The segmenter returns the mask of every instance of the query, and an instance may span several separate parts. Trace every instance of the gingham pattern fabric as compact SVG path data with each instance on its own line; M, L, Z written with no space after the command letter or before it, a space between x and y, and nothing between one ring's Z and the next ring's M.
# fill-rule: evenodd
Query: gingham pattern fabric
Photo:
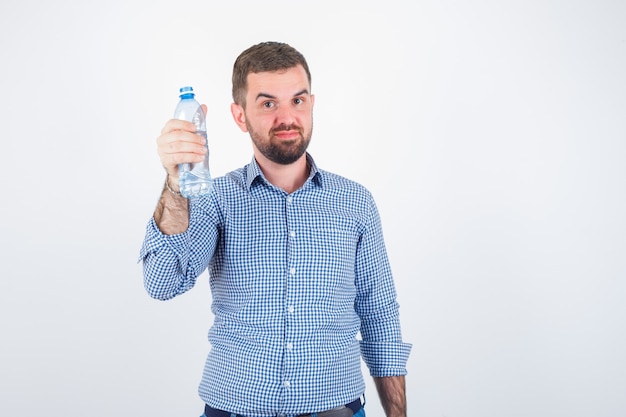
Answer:
M362 356L373 376L404 375L411 345L402 342L395 291L384 243L379 216L371 194L359 184L318 168L308 154L311 175L301 189L289 194L267 182L255 161L214 181L212 189L208 196L190 201L190 228L180 235L164 236L151 219L140 255L144 266L145 288L152 297L165 300L177 296L193 287L198 276L208 268L212 293L214 323L209 332L210 349L199 388L200 397L211 407L251 417L288 416L326 410L351 402L366 390L359 362Z

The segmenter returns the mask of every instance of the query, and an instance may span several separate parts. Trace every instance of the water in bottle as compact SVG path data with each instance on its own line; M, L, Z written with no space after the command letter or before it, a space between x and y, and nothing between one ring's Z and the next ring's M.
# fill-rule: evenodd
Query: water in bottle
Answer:
M180 193L187 198L194 198L208 193L212 183L209 167L209 161L208 142L207 145L207 151L203 161L195 163L183 163L178 165L179 173ZM174 118L189 121L194 123L196 127L196 133L207 139L205 113L196 98L192 87L187 86L180 88L180 100L175 110Z

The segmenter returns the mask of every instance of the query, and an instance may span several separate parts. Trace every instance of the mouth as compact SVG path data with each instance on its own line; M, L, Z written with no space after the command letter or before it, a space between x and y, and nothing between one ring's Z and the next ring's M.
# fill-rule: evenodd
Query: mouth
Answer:
M300 137L300 135L298 131L285 131L281 132L274 133L274 137L281 140L292 140L296 139Z
M286 126L282 126L277 128L272 131L272 135L277 138L281 140L291 140L299 138L301 135L300 129L296 127L292 126L284 127Z

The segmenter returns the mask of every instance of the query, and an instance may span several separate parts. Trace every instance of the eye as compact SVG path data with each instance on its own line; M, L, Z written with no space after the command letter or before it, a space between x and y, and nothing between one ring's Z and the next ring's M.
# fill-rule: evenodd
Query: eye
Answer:
M299 97L300 98L294 98L293 102L295 103L293 104L299 105L304 104L304 99Z
M275 107L275 103L272 101L266 101L262 103L262 107L265 109L271 109Z

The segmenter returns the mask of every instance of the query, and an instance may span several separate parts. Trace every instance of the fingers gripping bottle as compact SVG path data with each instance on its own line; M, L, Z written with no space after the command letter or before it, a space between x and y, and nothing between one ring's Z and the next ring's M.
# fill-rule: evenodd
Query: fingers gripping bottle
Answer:
M179 174L180 193L187 198L194 198L208 193L212 183L209 166L209 161L208 142L207 145L207 152L203 161L195 163L182 163L178 165ZM191 86L180 87L180 100L175 110L174 118L189 121L194 123L196 127L196 133L207 139L205 113L196 98Z

